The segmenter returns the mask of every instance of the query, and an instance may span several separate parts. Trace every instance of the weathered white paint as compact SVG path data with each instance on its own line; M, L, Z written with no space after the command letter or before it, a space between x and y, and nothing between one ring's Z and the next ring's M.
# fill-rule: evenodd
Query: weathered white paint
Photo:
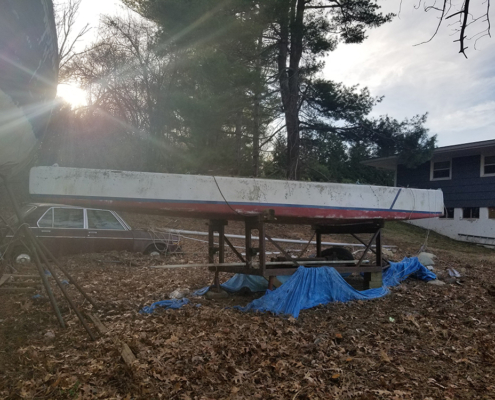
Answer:
M495 246L495 219L488 219L488 208L480 208L480 219L462 219L462 208L456 208L454 211L454 219L435 218L414 220L409 222L414 225L431 230L456 240L487 245Z
M239 219L271 209L275 209L275 215L279 222L287 222L291 219L305 220L348 219L409 219L431 217L443 213L443 195L441 191L377 186L258 179L151 173L55 167L35 167L30 172L30 193L40 200L74 204L104 204L109 208L124 208L173 215L220 217L231 219Z

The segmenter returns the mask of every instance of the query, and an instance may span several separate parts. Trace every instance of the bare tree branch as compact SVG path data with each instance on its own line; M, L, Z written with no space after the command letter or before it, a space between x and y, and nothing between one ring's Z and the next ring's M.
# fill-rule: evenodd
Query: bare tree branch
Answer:
M81 3L82 0L69 0L66 2L60 2L55 4L55 13L59 50L59 69L63 69L71 59L78 54L75 51L76 46L83 36L89 32L91 28L88 23L81 28L78 32L74 31Z
M451 13L450 12L455 6L451 0L443 0L443 5L439 7L434 3L431 5L424 5L424 11L427 12L432 10L440 13L435 31L431 37L427 40L416 45L424 44L429 42L435 37L436 37L443 22L456 16L460 17L458 21L448 26L456 26L455 31L458 38L453 42L459 42L459 52L467 58L466 50L468 49L466 41L476 37L475 45L480 38L486 36L491 37L491 26L489 16L490 4L490 0L480 1L486 11L480 15L473 15L471 12L473 4L471 0L464 0L460 8ZM472 28L478 21L482 21L488 28L481 30L470 37L467 34L468 29Z

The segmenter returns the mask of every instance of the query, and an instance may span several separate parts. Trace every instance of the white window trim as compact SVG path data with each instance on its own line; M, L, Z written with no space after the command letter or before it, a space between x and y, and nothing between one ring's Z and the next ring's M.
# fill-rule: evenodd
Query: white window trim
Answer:
M486 174L484 173L485 161L485 156L494 156L491 154L486 154L488 155L482 154L481 153L480 171L480 177L490 177L495 176L495 173ZM492 165L491 163L490 165Z
M463 220L472 221L476 221L481 219L481 207L462 207L461 210L461 218L459 219ZM478 217L476 218L471 217L465 218L463 217L464 209L464 208L472 208L470 209L478 208Z
M450 180L452 179L452 159L450 158L448 159L443 159L431 160L430 163L430 181ZM447 160L450 164L449 173L449 177L438 178L434 178L433 175L434 168L433 170L434 163L442 162L446 162Z

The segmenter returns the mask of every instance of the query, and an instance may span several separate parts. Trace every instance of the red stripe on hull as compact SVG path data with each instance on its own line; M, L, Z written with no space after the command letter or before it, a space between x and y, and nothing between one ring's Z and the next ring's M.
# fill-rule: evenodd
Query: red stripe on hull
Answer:
M68 197L63 199L63 203L88 207L107 208L117 210L131 211L178 217L213 219L241 220L247 216L260 214L267 210L274 210L277 223L302 224L340 222L348 220L371 220L375 219L396 220L431 218L439 215L423 212L413 212L385 210L339 209L304 207L248 205L236 205L230 206L226 204L152 202L144 202L117 200L89 199L76 199ZM60 202L62 199L43 196L43 201Z

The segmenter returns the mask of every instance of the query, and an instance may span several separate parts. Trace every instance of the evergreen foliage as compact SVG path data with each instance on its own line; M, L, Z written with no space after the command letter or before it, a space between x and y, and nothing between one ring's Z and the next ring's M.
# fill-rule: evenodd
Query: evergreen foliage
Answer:
M147 19L111 17L103 18L97 42L86 51L73 57L64 68L66 75L90 92L91 102L87 109L74 112L62 105L59 118L71 119L70 130L84 129L79 139L82 147L89 136L94 143L105 143L120 132L115 149L110 150L104 167L166 172L258 176L325 181L391 184L391 175L364 167L360 162L368 157L397 155L410 167L428 158L435 144L435 137L429 137L425 126L426 114L401 121L389 117L371 118L370 113L381 98L372 97L367 88L350 87L322 78L323 57L341 43L360 43L365 39L367 29L378 27L391 19L393 15L382 15L376 2L372 0L263 0L122 0ZM52 139L47 139L45 158L56 162L54 147L63 130L55 117ZM90 166L102 165L89 155L83 159ZM76 157L63 164L80 164ZM119 147L125 159L112 161L113 157L119 158ZM129 152L135 147L134 158Z

